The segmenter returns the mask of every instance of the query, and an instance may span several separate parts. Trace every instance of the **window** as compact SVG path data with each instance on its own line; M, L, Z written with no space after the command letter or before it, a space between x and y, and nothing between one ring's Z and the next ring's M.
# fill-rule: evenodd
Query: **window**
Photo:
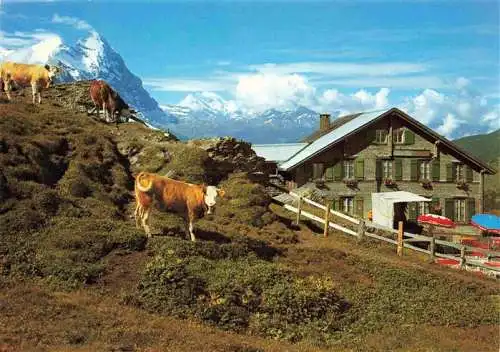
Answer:
M392 179L393 177L393 164L392 160L384 160L382 161L383 177L385 179Z
M418 215L426 214L430 213L430 202L419 202L418 205Z
M403 144L404 142L404 128L400 128L398 129L394 129L393 132L393 142L396 144Z
M352 197L343 197L345 198L341 198L342 210L344 213L353 214L353 210L354 198Z
M454 202L454 209L455 215L454 217L456 222L465 222L466 220L466 216L465 207L466 199L455 199Z
M353 179L354 177L354 164L353 160L344 160L343 166L344 174L344 179Z
M376 130L375 138L375 142L378 143L382 144L386 144L387 142L388 133L387 130Z
M465 178L464 165L460 163L456 163L454 164L455 172L455 181L463 181Z
M420 174L419 172L420 179L421 181L426 180L431 180L431 173L430 175L431 169L431 162L427 160L422 160L420 163Z
M325 166L321 163L313 163L313 180L320 179L324 178L323 177L323 166Z

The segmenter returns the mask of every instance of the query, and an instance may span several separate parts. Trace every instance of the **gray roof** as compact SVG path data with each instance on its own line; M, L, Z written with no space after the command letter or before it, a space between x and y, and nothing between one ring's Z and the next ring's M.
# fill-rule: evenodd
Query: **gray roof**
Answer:
M287 160L300 150L309 144L307 143L287 143L283 144L258 144L252 145L252 148L259 157L263 157L266 161L281 162Z
M325 148L338 141L343 139L347 135L359 129L372 122L389 110L379 110L375 111L362 113L355 118L335 129L317 139L303 148L279 166L279 169L286 171L294 167L298 164L321 151Z

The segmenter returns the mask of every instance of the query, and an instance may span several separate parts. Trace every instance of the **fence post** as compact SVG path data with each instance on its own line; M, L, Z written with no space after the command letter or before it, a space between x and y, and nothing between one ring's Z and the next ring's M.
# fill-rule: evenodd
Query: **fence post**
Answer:
M465 253L466 251L466 247L464 246L461 247L460 258L460 266L461 268L465 267L466 261Z
M435 243L434 230L434 226L432 225L430 225L428 229L428 235L430 236L429 251L429 260L430 262L434 262L435 258Z
M300 221L301 212L302 198L303 197L299 196L298 203L298 210L296 220L296 225L299 225Z
M397 254L398 256L402 256L403 254L403 222L399 220L398 225L397 246Z
M324 232L324 237L328 237L329 223L330 204L329 202L328 202L326 205L325 215L324 217L325 221Z
M357 230L358 237L358 241L362 241L364 238L365 233L366 229L365 221L364 219L360 219L358 227L358 232Z
M430 253L429 256L429 260L430 262L434 262L435 258L435 238L433 234L432 237L430 239L430 244L429 249Z

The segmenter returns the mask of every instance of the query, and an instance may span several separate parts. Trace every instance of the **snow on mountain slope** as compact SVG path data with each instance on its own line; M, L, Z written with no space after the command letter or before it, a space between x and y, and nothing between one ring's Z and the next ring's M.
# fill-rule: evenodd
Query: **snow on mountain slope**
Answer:
M176 123L176 118L163 111L156 102L143 87L141 79L131 73L121 56L111 47L107 41L94 30L80 32L76 40L66 40L58 34L49 33L40 37L38 42L31 46L20 48L1 48L0 59L19 62L40 64L51 63L57 64L63 68L63 72L58 79L64 82L76 80L84 80L97 78L106 80L131 106L142 113L149 122L156 124Z
M175 126L169 125L165 126L189 138L195 138L215 136L225 136L229 135L255 143L267 143L294 142L314 131L319 124L317 113L305 107L298 107L293 109L281 111L276 109L270 109L260 113L251 112L237 106L236 102L226 100L214 93L207 92L189 94L180 102L176 105L164 105L160 107L169 114L177 117L178 122Z

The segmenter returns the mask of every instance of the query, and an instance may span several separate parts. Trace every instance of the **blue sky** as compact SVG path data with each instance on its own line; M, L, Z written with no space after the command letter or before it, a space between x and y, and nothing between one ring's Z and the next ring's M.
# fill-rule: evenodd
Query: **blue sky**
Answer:
M444 134L482 119L484 130L498 128L500 92L499 1L292 1L152 1L148 2L120 1L82 1L28 2L3 0L0 29L8 33L33 30L15 21L15 14L47 20L47 27L55 14L76 18L86 22L102 35L123 58L132 72L142 78L145 87L160 104L177 103L190 92L211 91L240 105L267 108L298 104L321 110L331 109L345 111L391 105L404 106L426 123L441 127Z

